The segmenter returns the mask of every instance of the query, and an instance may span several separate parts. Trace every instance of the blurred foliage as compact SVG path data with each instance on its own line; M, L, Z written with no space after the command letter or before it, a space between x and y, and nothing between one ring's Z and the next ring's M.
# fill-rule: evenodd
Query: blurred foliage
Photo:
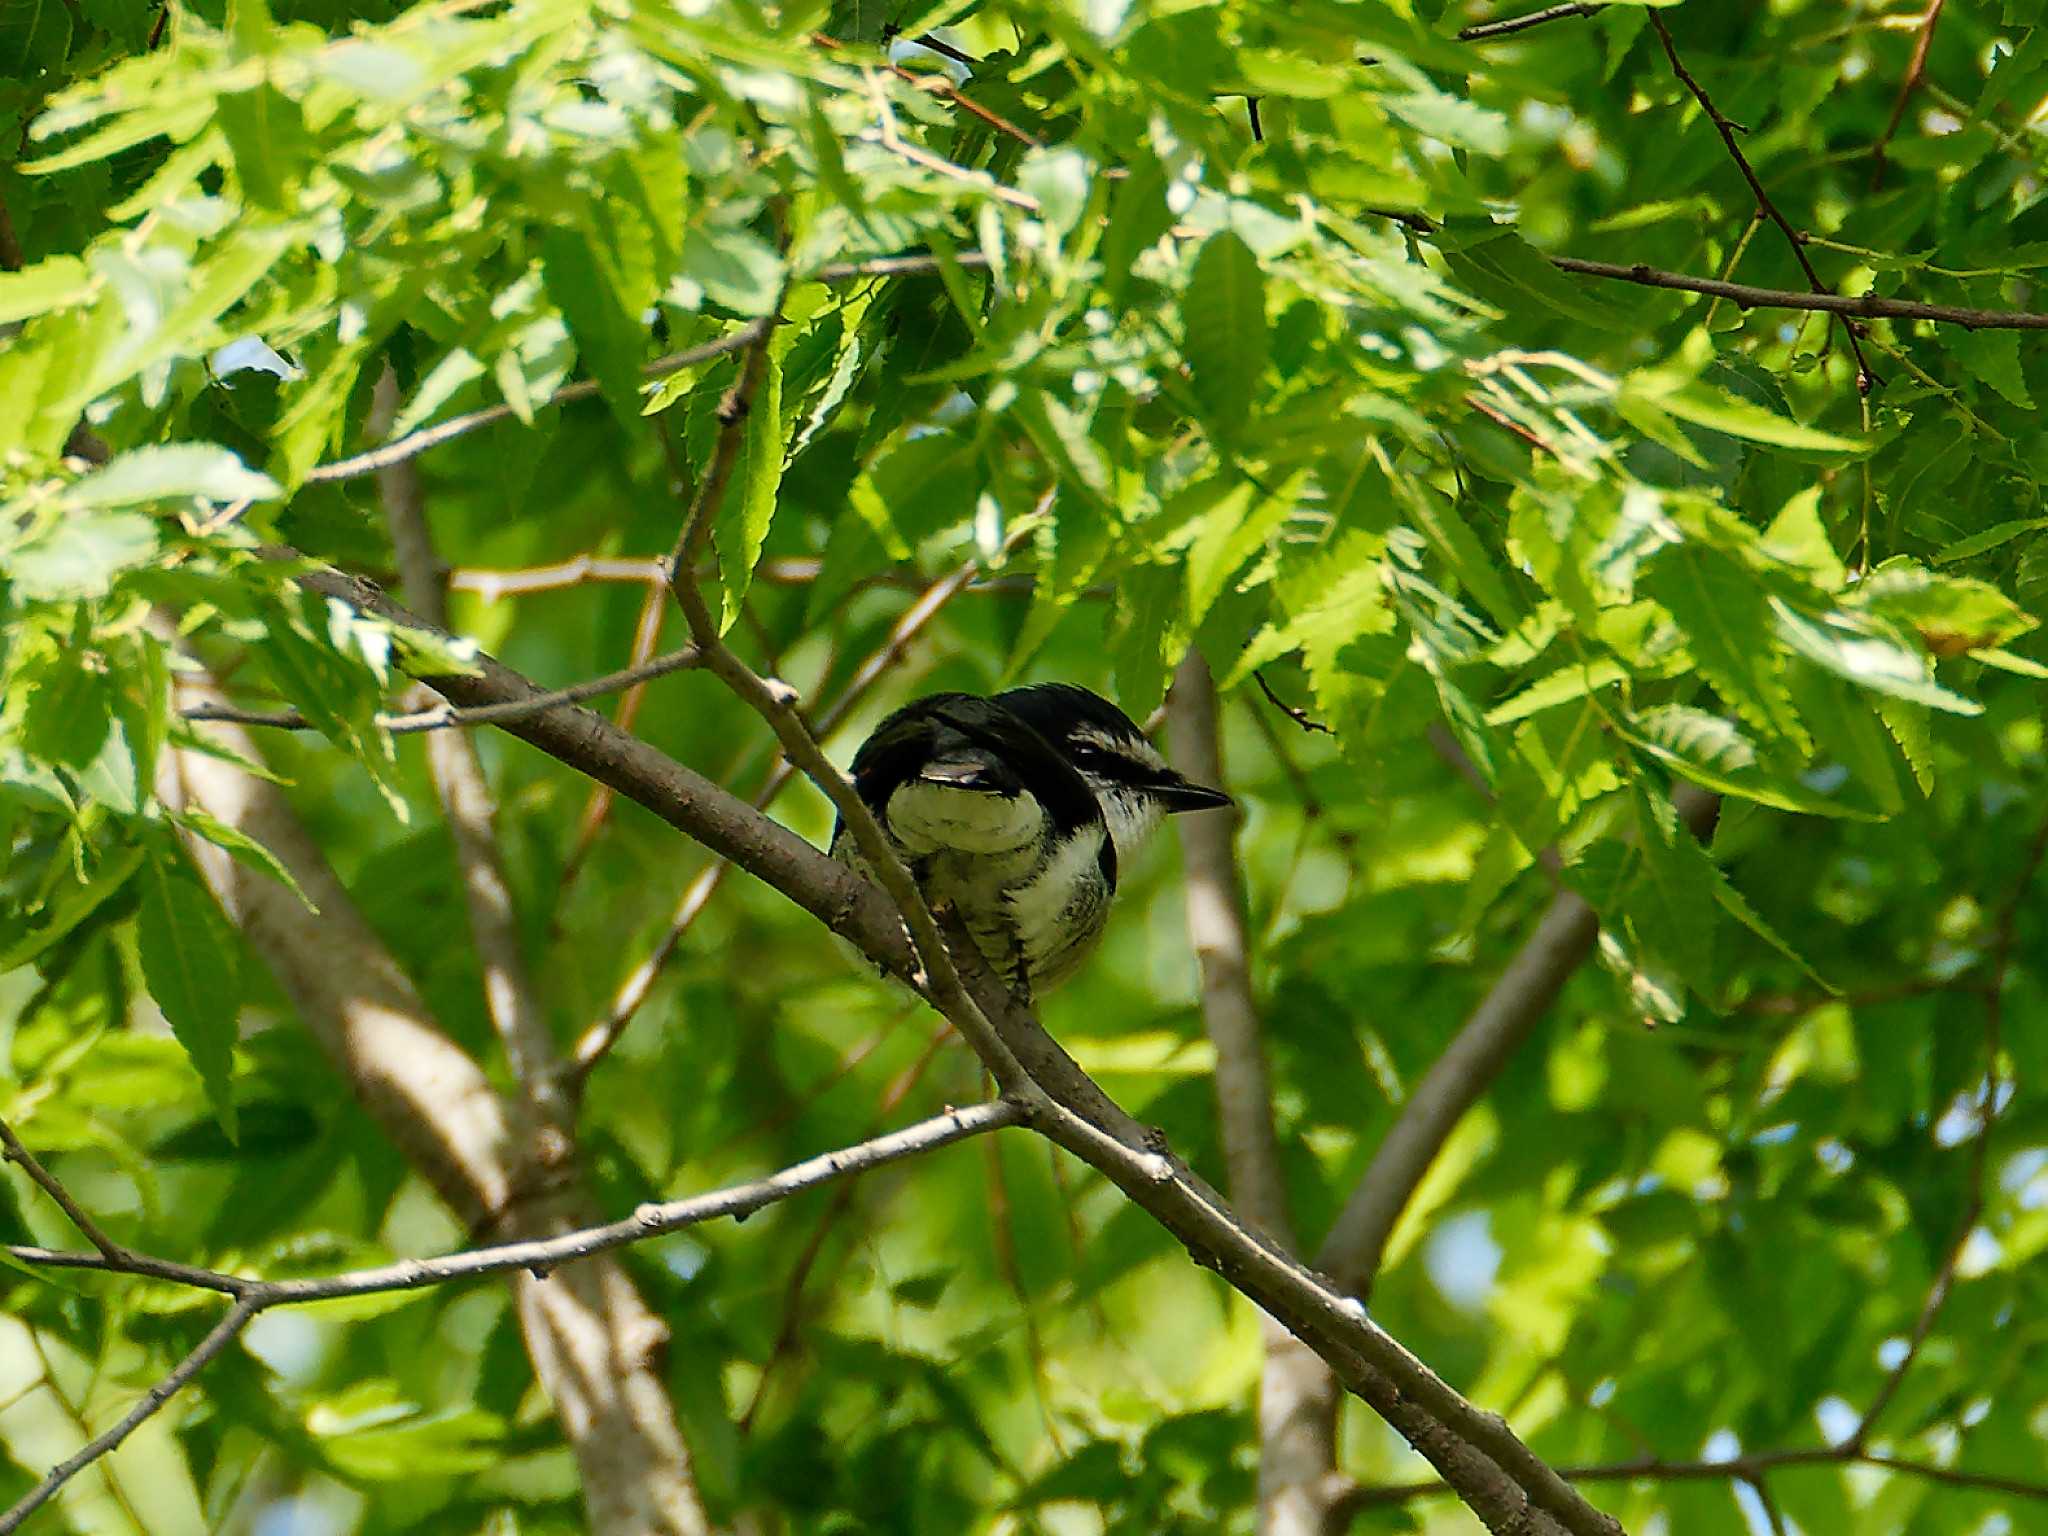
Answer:
M174 833L264 852L153 797L156 762L198 738L169 708L164 613L252 707L296 706L319 732L265 743L328 855L457 1041L492 1052L452 858L417 743L381 729L429 641L305 599L259 543L391 578L373 480L318 469L372 445L370 386L388 366L403 398L387 437L493 405L502 418L420 458L460 630L550 684L624 665L643 592L600 582L486 601L487 571L669 549L734 363L649 368L780 310L744 469L714 531L733 642L821 703L836 698L925 582L976 557L994 579L956 599L831 742L838 756L909 693L1043 675L1102 687L1142 718L1191 643L1221 677L1283 1144L1300 1230L1319 1236L1395 1114L1554 890L1540 850L1603 916L1602 951L1461 1129L1398 1231L1372 1300L1380 1321L1559 1464L1814 1449L1845 1437L1894 1365L1968 1213L1953 1289L1870 1445L1965 1474L2039 1479L2048 1424L2042 1247L2048 1240L2048 922L2034 872L2043 822L2048 362L2030 332L1871 321L1867 398L1839 323L1560 273L1556 253L1801 290L1805 279L1633 3L1476 43L1455 32L1503 13L1435 0L729 5L724 0L382 4L0 0L0 605L0 997L6 1116L122 1241L193 1262L312 1273L462 1242L293 1023L283 994L200 886ZM670 1384L714 1516L767 1509L779 1530L1249 1531L1259 1342L1251 1313L1100 1182L1016 1137L968 1147L627 1254L672 1334ZM84 1532L575 1530L575 1476L498 1289L464 1289L272 1316L46 1518ZM2024 310L2048 256L2041 118L2048 42L2027 4L1948 6L1883 157L1924 10L1785 0L1659 11L1825 278L1843 290ZM699 921L582 1107L583 1145L609 1209L752 1175L979 1091L975 1068L768 891L735 879ZM483 737L534 969L566 1043L657 941L703 856L626 806L570 874L587 786L532 752ZM208 1326L206 1298L154 1285L9 1272L0 1354L0 1501L125 1408ZM1086 1067L1222 1183L1193 977L1168 856L1131 873L1105 950L1046 1013ZM2038 1527L2039 1502L1862 1467L1804 1465L1769 1481L1798 1529L1934 1536ZM744 793L766 766L765 732L702 677L657 682L639 732ZM1595 1486L1633 1532L1755 1529L1726 1483L1643 1480ZM1418 1464L1354 1403L1342 1462L1365 1482L1412 1479ZM14 1241L77 1241L15 1174L0 1220ZM1668 811L1678 779L1726 797L1704 847ZM1436 1500L1363 1513L1361 1528L1469 1529ZM1335 735L1301 734L1250 686L1254 671ZM777 812L821 840L827 812L805 791ZM937 258L906 276L844 270L903 252ZM976 63L958 68L906 39L932 27ZM1490 793L1445 766L1453 741Z

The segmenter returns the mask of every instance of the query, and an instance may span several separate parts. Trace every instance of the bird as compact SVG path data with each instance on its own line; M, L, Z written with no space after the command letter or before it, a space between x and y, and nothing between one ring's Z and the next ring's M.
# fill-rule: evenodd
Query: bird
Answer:
M961 692L939 692L916 699L885 718L858 749L851 764L851 781L932 907L952 909L982 957L1018 998L1028 1001L1071 977L1104 931L1119 874L1166 815L1230 805L1230 797L1178 774L1117 705L1087 689L1067 683L1040 683L983 696ZM841 817L834 828L830 854L866 876L872 872Z

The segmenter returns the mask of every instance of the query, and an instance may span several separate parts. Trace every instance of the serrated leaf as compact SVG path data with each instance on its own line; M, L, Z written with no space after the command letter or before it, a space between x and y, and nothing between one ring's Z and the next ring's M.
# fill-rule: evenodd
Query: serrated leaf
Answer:
M1661 385L1645 388L1639 374L1623 385L1622 398L1645 398L1673 417L1728 435L1781 448L1822 452L1861 453L1865 444L1805 425L1709 385L1695 382L1672 390Z
M1802 613L1775 597L1769 599L1772 628L1794 651L1861 688L1961 715L1981 714L1982 706L1945 688L1934 680L1932 659L1912 647L1879 620L1837 611L1817 618Z
M2031 412L2034 406L2021 364L2020 335L2016 330L1968 330L1944 337L1945 350L1959 361L1965 370L1995 391L2012 405Z
M1601 658L1585 663L1571 663L1539 679L1486 713L1486 723L1497 726L1516 722L1560 704L1583 697L1628 677L1627 667L1609 658Z
M2036 517L2002 522L1946 545L1931 557L1936 564L1948 564L1986 553L2025 533L2048 527L2048 517Z
M0 573L11 579L19 596L41 600L84 599L106 596L119 572L145 563L157 550L157 529L151 519L135 513L87 511L67 513L35 537L0 555Z
M121 454L68 489L67 500L88 507L123 507L182 497L198 497L216 501L276 499L283 492L269 476L248 469L232 451L211 444L187 443L144 447Z
M1683 633L1696 666L1737 713L1754 728L1804 747L1806 738L1782 681L1778 651L1767 643L1773 610L1755 578L1728 555L1692 540L1662 550L1647 566L1640 581L1651 596L1669 611Z
M201 1078L217 1120L232 1141L238 1131L230 1082L239 1008L237 955L230 930L210 891L190 871L175 850L154 850L141 868L141 900L137 929L138 949L146 985Z
M554 228L541 241L542 268L546 290L565 320L586 365L599 384L607 405L629 433L635 431L640 409L640 367L646 348L646 336L637 319L625 309L607 276L604 265L582 233Z
M319 909L301 887L292 874L268 848L239 829L220 820L200 807L188 807L174 814L174 820L205 840L221 848L245 866L276 880L294 894L310 913L317 915Z
M1931 720L1927 710L1918 704L1893 696L1881 696L1875 701L1879 715L1906 759L1922 794L1931 794L1934 786L1934 759Z
M0 323L9 323L71 306L92 295L94 282L84 263L74 256L53 256L11 272L0 272Z
M1754 746L1733 723L1707 712L1683 706L1664 706L1644 711L1630 718L1622 728L1626 737L1663 766L1706 788L1784 810L1849 819L1875 819L1872 813L1808 789L1793 780L1774 775L1759 766Z
M771 347L744 428L745 438L734 472L712 529L724 595L721 633L737 620L774 515L784 464L784 441L782 429L782 364L776 348Z
M1203 245L1181 303L1185 353L1209 428L1226 441L1237 439L1247 425L1269 355L1264 276L1251 249L1236 233L1226 230L1211 236Z

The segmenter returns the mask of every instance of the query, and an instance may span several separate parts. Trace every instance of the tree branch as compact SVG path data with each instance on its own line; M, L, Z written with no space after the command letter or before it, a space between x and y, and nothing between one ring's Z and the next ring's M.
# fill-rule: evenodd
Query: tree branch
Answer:
M1975 1473L1894 1456L1858 1451L1845 1444L1832 1447L1765 1452L1718 1461L1674 1462L1650 1458L1561 1468L1560 1474L1576 1482L1638 1482L1727 1481L1755 1482L1778 1470L1835 1465L1861 1465L1953 1486L2010 1494L2017 1497L2048 1501L2048 1483L1987 1473ZM1361 1485L1347 1490L1338 1500L1342 1517L1348 1519L1369 1509L1457 1492L1441 1480L1384 1485Z
M1033 1127L1104 1173L1196 1255L1299 1337L1445 1474L1495 1530L1527 1529L1531 1503L1577 1536L1614 1536L1618 1528L1522 1444L1499 1417L1476 1409L1369 1319L1356 1301L1247 1230L1221 1200L1161 1149L1157 1138L1124 1114L981 968L976 993L983 1019L1000 1020L1005 1042L1039 1091L1028 1106ZM606 782L704 845L775 887L892 974L916 985L917 967L901 916L886 897L852 871L686 768L577 705L561 705L507 723L507 730L579 771ZM487 655L477 656L475 676L421 678L458 706L532 698L534 686ZM296 578L308 589L400 624L420 623L372 585L330 570L312 570Z
M1514 34L1561 19L1593 17L1606 8L1605 4L1582 0L1572 0L1572 3L1557 4L1515 17L1464 27L1456 35L1461 42L1483 42Z
M687 1198L643 1205L623 1220L583 1227L549 1239L506 1243L432 1259L408 1260L316 1278L261 1280L196 1269L120 1249L96 1254L68 1254L11 1245L6 1251L21 1263L151 1277L224 1292L236 1300L208 1336L116 1424L54 1468L0 1519L0 1536L6 1536L81 1470L112 1450L212 1360L259 1313L269 1309L453 1283L517 1270L541 1277L560 1265L723 1217L739 1220L797 1194L978 1135L1024 1122L1026 1111L1015 1101L1000 1099L965 1109L953 1109L909 1127L797 1163L764 1178ZM74 1203L52 1191L69 1212Z
M1929 0L1928 8L1921 22L1906 73L1902 79L1886 124L1872 146L1873 172L1870 186L1873 193L1881 188L1885 172L1887 147L1898 130L1912 96L1923 79L1933 38L1944 9L1944 0Z
M244 1330L260 1308L247 1297L239 1297L201 1341L117 1422L60 1463L0 1517L0 1536L8 1536L81 1470L112 1451L190 1381Z
M1824 312L1832 315L1926 321L1958 325L1968 329L2048 330L2048 314L1955 306L1871 295L1849 296L1823 290L1809 293L1760 287L1666 271L1639 264L1625 265L1565 256L1551 256L1552 265L1565 272L1722 298L1745 308L1769 308Z

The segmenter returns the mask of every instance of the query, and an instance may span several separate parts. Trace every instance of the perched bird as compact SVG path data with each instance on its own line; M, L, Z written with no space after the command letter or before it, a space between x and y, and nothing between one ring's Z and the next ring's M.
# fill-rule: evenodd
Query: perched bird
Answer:
M1116 706L1083 687L1042 683L988 697L942 692L916 700L885 719L854 756L850 777L932 906L951 906L987 963L1021 996L1035 995L1071 976L1101 935L1120 869L1167 814L1227 805L1228 795L1185 780ZM864 873L869 872L842 820L833 831L832 855Z

